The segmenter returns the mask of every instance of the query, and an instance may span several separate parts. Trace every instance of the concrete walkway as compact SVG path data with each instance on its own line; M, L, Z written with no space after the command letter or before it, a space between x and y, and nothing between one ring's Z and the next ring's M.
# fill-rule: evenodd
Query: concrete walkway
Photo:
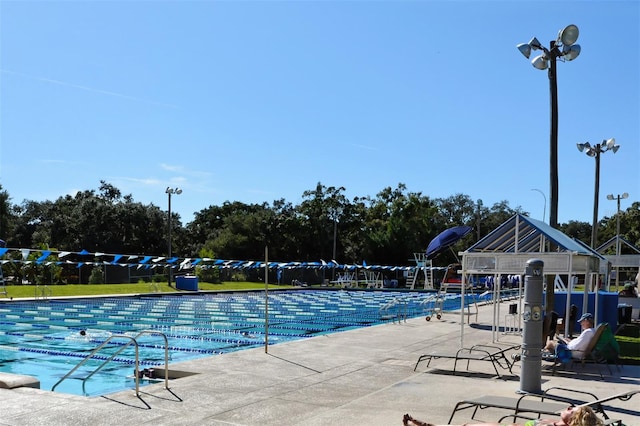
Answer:
M260 348L171 365L171 369L197 374L170 381L170 390L164 389L163 383L143 387L139 398L130 390L103 397L88 398L28 388L0 389L0 425L208 425L258 425L263 426L312 425L401 425L403 413L438 424L446 424L457 400L484 395L516 396L519 389L519 365L500 379L496 377L490 362L471 362L468 372L464 363L458 363L458 375L451 374L453 360L437 359L427 369L425 361L415 373L413 369L419 355L437 350L455 352L460 344L459 315L445 314L441 320L426 321L422 318L323 336L271 346L268 354ZM587 390L601 397L640 388L640 366L626 366L601 380L594 365L587 365L583 371L560 372L555 376L543 369L542 389L557 386ZM464 346L492 342L490 306L481 307L477 323L465 327ZM607 406L609 416L622 419L627 425L640 425L640 394L627 402L615 401ZM496 421L508 412L486 409L475 417L485 421ZM520 343L521 336L498 334L498 345L507 346ZM470 420L471 410L456 415L455 423L464 423Z

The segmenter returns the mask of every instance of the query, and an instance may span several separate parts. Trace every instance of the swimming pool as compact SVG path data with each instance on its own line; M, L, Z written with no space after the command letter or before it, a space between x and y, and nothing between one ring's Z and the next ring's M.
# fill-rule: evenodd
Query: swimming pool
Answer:
M102 395L134 387L135 348L129 341L115 337L121 335L135 337L139 348L140 369L164 366L165 343L161 333L167 337L169 363L178 362L262 346L265 340L265 294L261 292L230 293L92 298L58 300L16 301L0 303L0 371L38 377L41 389L50 390L56 385L55 391L90 396ZM269 345L394 321L399 313L409 318L424 315L427 300L434 297L430 293L375 291L330 291L297 290L293 291L270 291L268 297L268 341ZM108 340L108 344L78 369L69 379L56 383L96 348ZM459 295L449 295L444 309L455 309L459 304ZM112 356L113 360L88 380L83 380ZM152 331L155 335L137 335L144 330ZM86 330L86 335L81 335L80 330ZM143 380L140 385L150 382Z

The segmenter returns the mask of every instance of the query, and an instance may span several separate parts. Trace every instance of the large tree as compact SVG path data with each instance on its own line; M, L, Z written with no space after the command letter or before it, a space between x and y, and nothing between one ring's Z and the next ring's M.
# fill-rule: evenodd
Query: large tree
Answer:
M348 201L344 195L345 187L327 187L318 182L314 190L308 190L303 193L303 200L298 208L299 218L301 225L300 243L302 244L302 254L304 260L330 259L333 255L334 230L340 222L347 207Z
M167 246L166 239L167 219L158 207L133 202L132 196L122 197L118 189L102 181L100 191L88 190L58 198L55 202L24 201L20 206L15 207L15 228L12 238L19 247L38 247L43 244L49 247L56 247L61 250L78 251L85 249L91 252L165 254ZM174 227L181 228L177 215L173 215Z
M413 264L413 254L424 252L431 239L451 226L468 225L475 229L460 242L460 247L468 247L516 213L523 213L521 207L511 208L506 200L488 207L464 194L456 194L446 198L433 199L419 192L409 192L404 184L385 188L373 197L356 197L350 201L344 195L345 187L325 186L319 181L315 188L304 192L302 202L296 206L280 198L270 205L226 201L221 205L212 205L196 213L193 221L183 227L178 215L173 213L171 219L174 255L181 257L198 257L203 251L221 259L255 260L263 258L265 245L269 247L270 259L280 261L299 261L336 260L341 263L361 263L397 265ZM0 226L13 228L8 237L14 247L55 247L60 250L114 253L167 255L167 215L156 206L136 203L131 195L123 195L119 189L103 181L97 190L87 190L61 197L54 201L24 201L20 206L10 206L7 192L0 189ZM636 202L620 215L621 235L637 245L640 240L639 203ZM588 241L590 230L588 223L570 222L562 226L566 233ZM603 239L615 234L615 217L601 220ZM455 262L455 253L445 252L435 260L438 265Z

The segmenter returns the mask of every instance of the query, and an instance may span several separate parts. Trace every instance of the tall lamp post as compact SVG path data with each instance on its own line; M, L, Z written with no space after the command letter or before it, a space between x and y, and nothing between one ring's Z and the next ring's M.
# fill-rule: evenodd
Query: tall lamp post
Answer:
M570 61L576 58L580 53L581 49L579 45L575 44L579 35L578 26L571 24L560 31L556 40L550 42L550 48L546 48L534 37L529 42L516 45L520 52L528 59L532 50L540 50L544 53L532 59L531 63L536 69L543 70L548 69L548 76L550 85L551 115L550 144L550 224L552 228L558 228L558 157L557 153L558 139L558 109L556 60Z
M178 195L182 193L182 190L179 188L175 188L167 187L165 191L168 197L168 260L172 259L172 242L171 209L171 198L173 194ZM168 284L170 288L172 285L172 266L169 262L168 267Z
M615 144L615 138L612 138L604 141L602 143L591 146L589 142L576 144L580 152L585 152L587 156L595 158L595 176L594 199L591 240L591 248L595 250L597 242L598 214L599 185L600 171L600 157L602 153L609 151L616 153L621 146Z
M626 193L615 195L611 194L607 195L607 200L617 200L616 228L616 263L619 264L620 248L620 200L628 198L629 194L625 192ZM619 289L619 266L616 266L616 291L620 290Z
M547 201L545 193L542 190L534 188L535 189L531 189L532 191L536 191L540 193L543 197L544 201L543 212L543 222L545 222L546 214L546 207Z
M332 271L332 280L335 280L335 261L337 253L336 254L337 244L337 223L340 216L342 212L342 209L338 207L330 208L330 214L333 220L333 233L332 262L333 266Z
M558 124L558 108L556 63L558 59L565 61L570 61L576 58L580 53L580 45L575 44L579 35L579 30L576 25L570 24L560 31L556 40L550 42L549 48L543 47L535 36L527 43L518 44L517 48L528 60L532 50L542 50L542 54L535 57L531 62L536 69L543 70L549 68L548 75L550 90L550 206L550 227L557 229L558 227ZM550 314L554 309L554 299L555 291L554 284L547 285L545 301L546 313Z

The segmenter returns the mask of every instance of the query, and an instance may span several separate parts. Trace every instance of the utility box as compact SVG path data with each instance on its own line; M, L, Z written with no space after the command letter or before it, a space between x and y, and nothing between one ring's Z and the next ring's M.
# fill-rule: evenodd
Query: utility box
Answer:
M196 276L188 275L182 276L176 276L175 279L176 289L181 290L194 291L198 291L198 279Z

